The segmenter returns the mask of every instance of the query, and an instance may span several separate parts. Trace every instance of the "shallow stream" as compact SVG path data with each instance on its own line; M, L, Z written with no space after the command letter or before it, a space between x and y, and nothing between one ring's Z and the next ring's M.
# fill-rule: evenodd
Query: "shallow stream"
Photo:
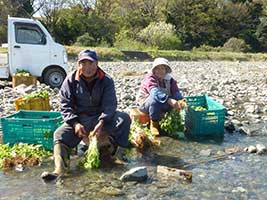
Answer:
M250 199L261 200L266 199L267 193L267 155L260 155L245 153L240 153L228 156L224 159L193 165L185 170L191 170L193 174L193 182L189 183L173 178L164 177L156 173L156 165L173 166L179 166L203 160L210 160L219 155L224 154L226 149L237 147L244 148L250 145L255 145L260 143L266 146L267 142L267 137L262 136L250 137L238 133L232 134L226 133L223 142L217 142L210 140L202 142L189 141L182 137L178 140L167 137L160 137L161 143L161 147L156 151L144 154L137 153L134 149L129 150L128 154L129 162L125 165L107 165L101 169L90 171L82 171L77 168L77 159L72 159L71 174L67 177L55 183L49 184L44 183L40 178L40 174L45 170L52 170L53 166L52 161L45 162L42 166L27 168L23 172L9 171L0 171L0 199L23 199L27 200L34 199L117 199L183 199L187 200L204 199ZM144 183L128 182L124 183L119 180L120 176L129 169L138 166L147 166L149 178ZM212 155L206 155L200 154L201 150L210 150Z

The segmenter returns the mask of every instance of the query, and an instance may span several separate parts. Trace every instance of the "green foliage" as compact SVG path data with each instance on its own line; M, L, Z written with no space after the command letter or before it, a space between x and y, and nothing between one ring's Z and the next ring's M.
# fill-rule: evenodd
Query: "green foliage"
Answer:
M122 50L143 50L147 49L147 47L144 43L134 40L136 39L131 38L131 34L129 30L123 29L120 32L115 34L115 38L114 47L115 47Z
M24 96L22 100L24 103L27 103L31 100L36 98L40 98L44 99L49 98L49 92L47 90L44 90L40 91L35 91L31 93Z
M136 33L140 30L147 26L152 20L151 16L145 10L145 1L135 0L130 0L126 1L121 1L120 7L121 5L123 9L122 23L123 27L126 27L127 29L132 31Z
M184 125L183 125L180 111L173 109L169 112L165 113L165 115L160 122L160 128L170 136L176 137L178 131L183 132L184 130Z
M246 44L244 40L236 38L231 38L224 44L223 49L227 51L238 52L248 52L250 48L249 45Z
M222 51L218 52L214 51L209 52L205 51L197 51L199 50L192 51L166 50L147 49L142 51L146 53L152 58L161 57L165 57L172 61L197 61L201 60L228 61L267 61L267 54L263 53L242 53ZM143 58L136 58L132 60L128 57L123 54L119 49L113 48L105 48L95 47L91 48L97 52L101 61L134 61L138 60L139 61L143 61ZM77 54L82 50L87 47L73 46L65 46L67 50L69 56L73 56L73 57L77 58Z
M152 136L151 131L150 133L150 129L145 126L144 126L137 121L133 121L131 124L129 136L128 139L129 137L129 141L133 143L135 138L134 139L134 134L137 133L141 132L148 136Z
M27 70L17 70L15 74L15 76L31 76L30 72Z
M87 152L86 157L84 164L84 168L87 169L91 169L98 168L100 167L100 163L99 152L97 145L97 139L98 138L94 137L93 138L90 142L90 144Z
M190 49L195 46L197 47L202 44L217 45L219 39L218 34L220 31L220 26L218 26L217 21L220 17L218 10L217 2L208 0L197 0L199 1L191 0L178 0L176 1L171 1L167 9L166 15L167 19L167 23L171 23L171 24L175 25L177 35L181 38L183 45L185 49Z
M107 42L110 46L113 44L115 35L118 29L116 25L112 20L108 19L104 19L103 17L92 14L93 15L88 15L88 16L84 22L86 27L86 31L93 39L94 37L95 45L93 46L96 46L102 43L103 43L103 41Z
M85 33L84 35L78 37L76 41L75 45L86 46L93 46L97 45L95 44L95 40L91 35L90 37L89 33Z
M254 50L258 49L260 46L255 38L254 33L258 24L260 23L259 16L262 11L261 6L255 2L251 2L241 3L237 2L231 3L233 2L224 3L220 10L221 15L220 20L220 24L218 24L221 28L220 35L221 41L221 45L231 38L234 37L242 39L246 42L249 46L254 48Z
M113 48L93 47L95 48L88 47L74 46L65 46L65 47L67 50L68 56L74 57L76 59L79 52L85 49L85 48L89 48L94 50L97 52L98 56L101 61L118 61L125 60L126 58L122 52L117 49Z
M202 45L199 47L198 48L194 47L193 50L193 51L197 51L212 52L217 52L221 51L221 47L211 47L213 46L202 44L204 45Z
M72 9L62 9L60 13L59 12L59 17L55 26L56 26L54 33L54 35L55 39L61 43L69 45L69 44L73 44L79 36L83 35L84 32L85 34L86 28L84 22L86 20L86 16L83 15L81 7L77 6L75 7L70 8Z
M140 40L144 42L146 44L150 46L159 48L160 49L170 50L173 49L179 49L181 45L181 42L179 38L175 34L175 30L174 26L170 24L166 24L165 22L161 22L155 23L157 22L152 22L144 29L138 34Z
M204 111L208 109L204 106L191 106L192 109L196 111Z
M118 28L114 21L101 15L98 15L94 12L89 12L88 14L84 14L84 11L82 7L78 5L67 9L62 9L58 17L57 21L55 25L55 32L54 30L56 40L65 44L70 45L74 44L76 41L76 45L91 46L96 46L100 44L106 43L110 46L112 46L114 39L115 33L117 32Z
M0 27L0 45L2 43L6 43L7 41L7 26L6 22L7 24L6 20Z
M259 20L261 21L259 25L258 25L256 30L255 35L260 44L261 48L266 51L267 49L267 17L263 17ZM266 8L266 13L267 11L267 6Z
M20 144L15 144L12 148L7 144L0 144L0 169L3 168L3 164L6 158L7 159L11 159L20 156L26 159L27 158L33 158L33 157L41 160L51 155L52 154L48 151L44 150L41 146L42 145L31 145L23 143L18 143Z
M219 49L210 49L202 45L214 47L222 46L230 38L234 37L242 39L250 46L253 51L265 51L267 48L265 32L266 27L267 5L266 1L260 0L229 0L225 1L201 0L155 0L151 1L135 0L130 0L126 1L120 0L101 0L93 2L71 1L45 1L39 4L34 1L12 1L4 0L0 2L0 43L7 43L7 16L26 17L30 17L40 5L41 20L49 30L57 41L66 45L72 45L76 42L77 45L110 47L115 46L121 49L130 50L143 50L147 48L168 49L182 49L189 50L200 47L198 50L210 51L218 51ZM157 27L155 24L165 23L169 25L175 27L175 33L167 32L169 29L160 29L161 25ZM127 31L127 37L122 37L124 31Z

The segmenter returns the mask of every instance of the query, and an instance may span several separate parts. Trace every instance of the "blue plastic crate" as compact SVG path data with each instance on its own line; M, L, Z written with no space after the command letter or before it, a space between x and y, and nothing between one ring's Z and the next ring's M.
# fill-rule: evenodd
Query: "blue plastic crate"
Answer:
M8 143L11 145L21 142L31 144L41 144L45 149L49 150L53 150L53 134L56 129L63 123L63 120L60 112L38 111L29 111L21 110L14 114L1 118L3 137L3 143Z
M223 137L224 135L224 124L225 120L226 108L206 95L201 95L203 96L192 96L186 97L187 102L188 106L188 110L186 111L185 120L185 124L186 132L189 136L193 138L214 137ZM193 109L198 106L200 106L206 108L206 110L195 111L197 110Z

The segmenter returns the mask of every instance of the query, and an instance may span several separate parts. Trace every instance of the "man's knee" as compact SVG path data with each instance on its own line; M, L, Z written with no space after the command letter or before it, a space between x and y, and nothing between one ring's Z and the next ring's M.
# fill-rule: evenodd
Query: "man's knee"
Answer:
M130 117L127 113L123 112L118 112L118 116L116 122L116 126L119 127L121 123L122 126L130 126L131 122L131 118Z
M57 129L56 130L54 133L54 144L58 143L62 143L66 145L71 148L75 147L81 140L75 133L73 128L69 125L65 123Z

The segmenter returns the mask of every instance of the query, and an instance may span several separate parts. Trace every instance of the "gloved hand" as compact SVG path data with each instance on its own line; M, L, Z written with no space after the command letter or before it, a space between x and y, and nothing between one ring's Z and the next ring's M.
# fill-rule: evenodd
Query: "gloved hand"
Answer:
M98 137L96 138L100 137L102 128L104 124L104 121L102 120L100 120L96 125L93 131L90 132L89 137L90 138L92 138L94 136Z
M82 141L87 145L89 144L89 140L88 135L86 131L84 126L82 124L78 123L77 122L74 126L75 133L78 137L82 138Z
M180 99L182 100L177 100L175 104L175 109L180 110L186 109L187 108L186 99Z
M82 138L87 136L87 134L85 128L82 124L78 123L77 122L74 126L75 133L78 137Z

